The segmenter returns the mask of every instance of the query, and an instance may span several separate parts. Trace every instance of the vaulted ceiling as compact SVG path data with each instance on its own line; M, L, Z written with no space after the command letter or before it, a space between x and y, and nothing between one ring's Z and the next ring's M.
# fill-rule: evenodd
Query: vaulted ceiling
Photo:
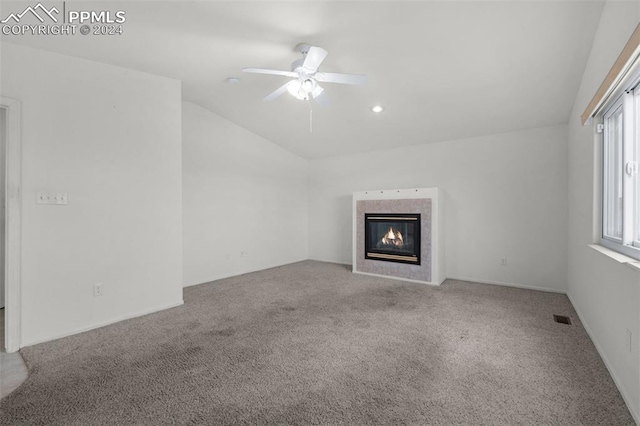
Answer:
M317 158L450 140L567 123L603 7L601 1L454 1L290 2L248 1L231 2L151 1L108 2L66 2L78 10L126 10L122 36L3 36L2 40L179 79L183 82L183 99L200 105L305 158ZM263 97L286 82L286 77L241 73L243 66L289 70L291 62L301 57L293 48L301 41L322 47L330 52L319 70L324 71L367 74L368 82L365 86L324 85L330 105L324 107L296 99L287 94L271 102L262 102ZM1 15L24 7L24 2L3 2ZM378 103L386 109L377 115L369 109ZM238 84L228 84L227 77L239 77ZM310 106L313 110L313 133L309 125Z

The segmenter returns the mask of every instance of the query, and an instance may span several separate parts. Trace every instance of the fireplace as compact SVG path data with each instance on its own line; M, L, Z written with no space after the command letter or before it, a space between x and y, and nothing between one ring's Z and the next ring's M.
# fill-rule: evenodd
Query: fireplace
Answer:
M421 253L420 248L421 234L420 230L421 214L394 214L365 213L364 235L365 241L365 259L420 265L420 260Z
M381 190L357 192L353 193L353 221L352 246L353 272L357 273L404 280L427 284L440 285L444 280L444 250L439 223L443 210L438 188L412 188L408 189ZM390 240L396 240L398 231L403 241L392 245L388 244ZM393 239L389 233L391 227L393 235Z

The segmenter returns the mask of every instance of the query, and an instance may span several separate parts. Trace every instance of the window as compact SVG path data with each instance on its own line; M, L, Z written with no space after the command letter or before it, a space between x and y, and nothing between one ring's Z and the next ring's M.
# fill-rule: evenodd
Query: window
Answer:
M597 127L602 136L602 199L601 244L635 259L640 259L640 179L638 175L638 155L640 151L640 86L636 82L635 87L624 92L607 107L602 115L602 125Z
M589 124L595 117L597 124L601 152L600 196L599 221L599 244L640 261L640 178L638 174L638 164L640 160L640 24L633 32L600 86L582 114L581 119L583 125Z

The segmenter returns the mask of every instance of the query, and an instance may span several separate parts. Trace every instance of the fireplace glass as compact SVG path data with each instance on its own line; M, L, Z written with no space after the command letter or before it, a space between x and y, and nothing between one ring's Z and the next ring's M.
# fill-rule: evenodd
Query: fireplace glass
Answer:
M420 227L420 214L389 214L365 213L365 258L374 260L405 263L420 265L420 242L421 238Z

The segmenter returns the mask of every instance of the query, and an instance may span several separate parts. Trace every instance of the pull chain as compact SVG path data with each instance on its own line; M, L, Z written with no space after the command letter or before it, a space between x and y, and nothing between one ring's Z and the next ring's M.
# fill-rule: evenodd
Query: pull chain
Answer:
M307 101L310 110L309 119L309 130L311 134L313 131L313 113L311 104L309 100L308 98Z

